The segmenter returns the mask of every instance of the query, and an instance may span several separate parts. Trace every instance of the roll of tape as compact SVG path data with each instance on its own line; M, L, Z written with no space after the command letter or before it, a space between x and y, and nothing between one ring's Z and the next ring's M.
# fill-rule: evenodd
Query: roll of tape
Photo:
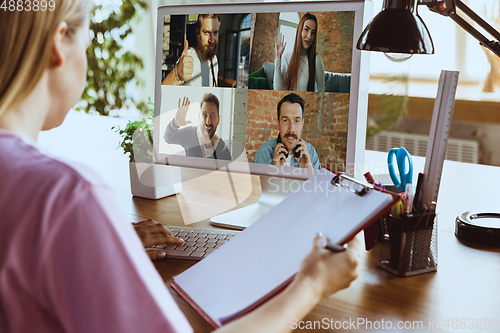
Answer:
M461 240L483 245L498 247L500 247L500 211L489 211L489 212L478 210L473 211L469 211L457 216L455 226L455 236Z

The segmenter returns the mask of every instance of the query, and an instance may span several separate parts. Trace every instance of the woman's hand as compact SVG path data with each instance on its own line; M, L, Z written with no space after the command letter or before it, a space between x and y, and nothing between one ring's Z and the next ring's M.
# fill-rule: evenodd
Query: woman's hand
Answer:
M150 219L146 219L139 222L133 223L134 228L141 240L145 248L147 253L151 260L155 260L164 258L166 254L163 250L151 248L152 246L166 243L173 244L181 244L185 241L180 238L174 237L171 231L160 223Z
M286 46L286 42L284 42L284 36L280 33L277 39L275 36L275 40L276 58L282 59L281 58L284 52Z
M314 240L314 244L312 249L302 262L298 273L293 281L284 291L253 311L219 328L218 332L291 332L290 318L302 319L312 310L321 299L329 296L338 290L348 287L357 276L356 270L359 250L359 241L354 239L348 243L348 249L340 253L333 253L325 249L326 239L322 236L317 236Z
M348 247L345 251L338 253L333 253L320 245L327 243L325 237L318 235L314 240L314 244L312 250L303 260L299 271L295 279L294 283L303 283L308 288L320 299L327 297L340 290L349 287L350 283L358 277L357 269L359 253L359 240L355 238L348 242Z

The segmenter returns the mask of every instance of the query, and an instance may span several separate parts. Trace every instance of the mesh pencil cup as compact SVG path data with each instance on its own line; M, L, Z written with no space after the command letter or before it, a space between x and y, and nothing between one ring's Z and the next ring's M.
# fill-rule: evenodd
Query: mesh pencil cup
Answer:
M434 211L425 211L424 213L396 218L389 214L380 218L378 228L378 265L382 268L396 275L405 277L435 271L437 270L437 219Z

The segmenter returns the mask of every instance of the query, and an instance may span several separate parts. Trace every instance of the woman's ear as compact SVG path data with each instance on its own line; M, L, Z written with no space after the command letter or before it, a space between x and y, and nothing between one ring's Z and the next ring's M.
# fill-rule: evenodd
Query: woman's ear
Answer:
M68 27L66 22L62 21L58 26L54 34L53 39L53 45L49 61L49 68L56 68L61 66L65 58L65 55L63 51L63 44L67 33Z

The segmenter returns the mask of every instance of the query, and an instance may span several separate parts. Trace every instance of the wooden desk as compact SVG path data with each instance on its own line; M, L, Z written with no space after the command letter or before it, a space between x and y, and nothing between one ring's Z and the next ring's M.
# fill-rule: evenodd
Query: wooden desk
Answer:
M377 267L377 248L361 254L359 269L359 277L350 287L323 301L304 320L315 321L330 320L342 322L356 321L360 318L375 322L391 322L394 328L400 320L408 325L417 325L412 322L422 322L425 328L407 330L412 331L428 332L429 320L439 324L439 332L458 332L452 325L454 317L460 322L461 318L488 319L496 318L499 322L498 330L470 330L470 332L498 332L500 328L500 251L483 247L464 245L457 240L451 230L453 225L454 218L458 213L444 211L438 215L439 234L438 271L413 277L399 278ZM155 201L133 198L133 204L140 217L150 217L168 225L182 225L181 213L175 196ZM191 266L191 262L179 260L165 260L154 263L168 286L174 276ZM185 301L172 291L173 296L197 332L209 332L210 327ZM460 212L466 209L467 205L459 203L452 205ZM343 331L380 332L374 329L339 330ZM192 226L209 227L208 221L203 221ZM448 318L450 327L443 326ZM308 331L326 331L321 329ZM449 186L447 181L443 186Z
M499 320L498 330L471 330L471 332L488 331L494 332L500 330L500 251L483 247L464 245L457 240L452 232L455 216L471 205L469 201L480 200L467 196L456 202L447 199L444 193L455 193L454 178L444 177L438 219L439 232L438 271L413 277L399 278L377 267L377 248L361 254L359 269L359 278L348 288L321 302L305 320L315 321L330 320L342 322L357 321L359 317L373 322L390 321L394 328L400 320L408 325L417 325L412 322L422 322L425 329L413 329L408 331L428 332L429 320L439 324L439 331L448 332L456 332L461 330L453 329L453 319L473 319L495 318ZM171 197L155 201L137 198L131 200L137 216L143 218L150 217L168 225L184 225L177 198ZM174 276L191 266L191 262L180 260L165 260L154 263L168 286ZM173 296L197 332L209 332L210 327L182 298L172 291ZM447 163L446 171L461 174L460 170L469 168L500 173L500 169L481 166L464 165ZM210 227L207 220L192 225L196 227ZM360 329L361 333L380 331L375 329ZM445 204L449 202L454 209L447 210ZM475 186L482 188L486 185L475 182ZM447 328L443 326L448 318L450 326ZM225 173L213 176L223 178ZM186 192L195 189L183 188Z
M330 324L330 320L345 325L339 332L380 332L384 331L407 332L500 332L500 250L467 244L463 244L456 239L453 233L455 217L460 213L483 205L499 206L498 195L494 192L500 184L500 168L478 165L473 165L446 161L438 203L438 272L403 278L397 277L377 267L377 249L361 253L358 278L350 287L321 302L304 320ZM118 139L110 129L111 125L116 124L120 120L106 119L85 128L87 141L75 134L75 127L81 128L89 116L72 114L61 128L41 135L39 142L54 152L91 165L107 180L115 191L118 204L131 222L146 218L151 218L167 225L183 225L182 212L178 197L170 197L155 201L131 197L128 176L128 161L116 148ZM196 332L207 332L212 329L192 308L169 287L171 278L191 266L193 262L181 260L163 260L154 263L179 306L187 317ZM187 197L192 196L193 209L197 209L195 201L213 197L219 181L228 176L215 173L211 183L202 178L183 188L182 196ZM469 318L473 319L476 326L480 319L484 328L485 319L495 319L499 321L497 329L460 329L461 318L466 319L465 326L470 326ZM251 195L242 205L257 201L259 195L258 178L253 177ZM374 164L383 159L374 152L368 152L367 162L374 171ZM356 323L358 319L372 321L373 328L360 325L357 329L348 323ZM207 219L189 226L198 227L209 227ZM419 172L419 165L423 166L422 161L417 161L414 168ZM408 329L397 329L400 320ZM334 329L318 329L305 331L324 332ZM430 330L429 321L440 328ZM385 329L376 329L383 321ZM205 193L198 192L200 188L205 188ZM387 170L379 165L380 170ZM449 326L444 326L448 320ZM424 327L414 326L420 324Z

